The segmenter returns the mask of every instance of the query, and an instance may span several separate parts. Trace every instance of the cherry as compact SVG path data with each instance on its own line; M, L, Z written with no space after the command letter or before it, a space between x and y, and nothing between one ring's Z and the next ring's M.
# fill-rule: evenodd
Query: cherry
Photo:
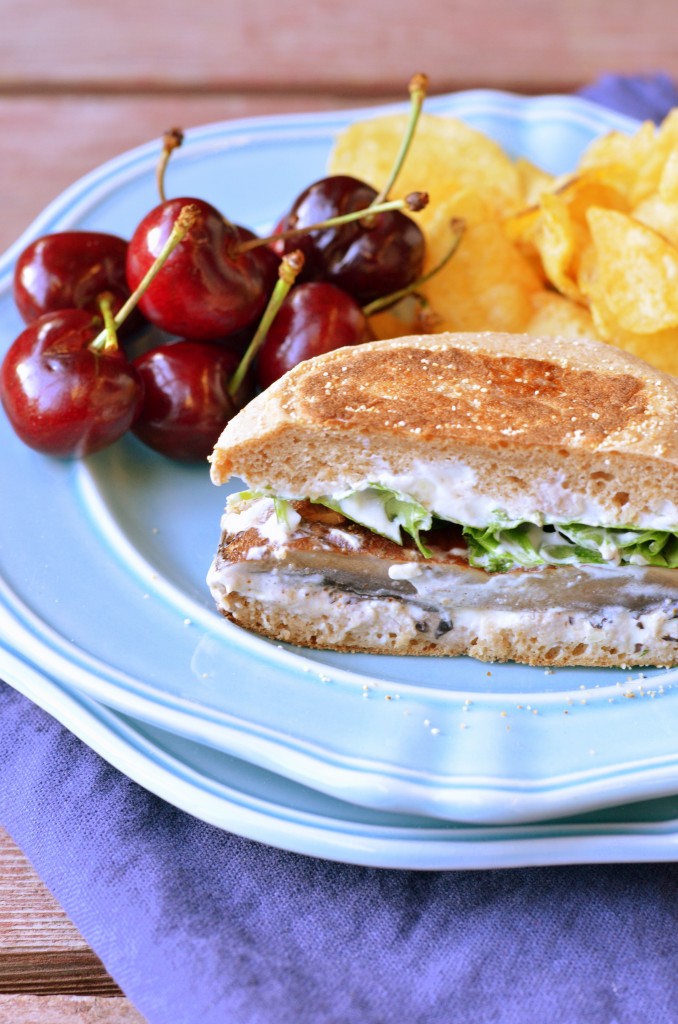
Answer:
M167 262L162 275L150 285L140 301L140 307L147 319L169 333L198 340L213 340L245 327L261 316L273 286L277 258L266 245L241 253L240 244L253 238L248 230L227 223L217 209L203 200L171 199L158 205L146 215L136 229L130 241L127 260L127 277L130 287L136 287L166 241L181 207L189 203L198 209L199 215L194 226Z
M303 251L306 262L305 278L329 281L349 292L363 305L409 286L422 273L425 251L425 239L418 225L402 212L395 210L379 213L374 209L359 221L342 226L333 226L314 231L305 238L295 240L294 245ZM348 175L334 175L315 182L301 193L276 229L278 236L292 229L310 230L311 226L366 207L379 207L386 201L397 179L411 144L428 88L428 76L417 72L409 81L410 114L404 135L387 179L379 193L366 183ZM272 245L281 254L290 250L279 237ZM410 209L421 209L420 205L411 204Z
M9 349L0 368L0 396L7 415L16 433L29 446L41 452L62 457L89 455L114 442L125 433L139 412L142 396L142 381L119 347L92 347L101 326L101 320L84 310L70 309L45 314L26 327Z
M418 312L419 330L426 330L426 321L434 316L416 290L442 269L457 249L464 232L465 224L460 218L450 220L450 243L439 262L405 288L381 297L362 307L346 292L327 282L307 282L296 285L283 301L258 350L257 363L257 379L260 386L266 388L301 361L344 346L364 343L374 338L369 318L379 312L390 308L410 298Z
M347 175L335 175L317 181L302 192L281 225L282 232L295 231L359 210L367 211L362 219L336 227L326 227L294 239L292 243L278 242L278 247L286 252L291 244L303 251L306 261L304 278L329 281L347 291L363 304L407 286L421 274L425 252L425 238L419 226L399 209L371 214L367 209L379 199L377 191L366 183Z
M14 300L21 316L27 324L48 312L71 308L81 308L93 313L99 313L98 299L104 292L113 296L113 313L117 312L130 295L125 274L125 269L128 243L123 239L111 234L86 231L66 231L43 236L30 244L20 255L16 263L13 282ZM137 326L141 319L137 313L136 323L128 323L130 328Z
M293 288L281 306L269 329L257 356L256 369L258 383L263 388L267 387L298 363L309 358L341 347L363 343L374 338L369 322L356 300L334 285L326 282L305 282Z
M141 378L118 345L117 329L135 307L144 291L159 272L174 249L188 233L199 215L197 208L189 205L180 210L165 245L137 288L113 317L112 297L107 294L100 297L101 318L84 310L72 309L48 313L29 324L9 348L0 368L0 398L15 432L25 443L39 451L56 456L86 456L118 439L132 424L140 409L143 391ZM103 317L104 329L99 331Z
M227 422L251 396L251 391L245 383L237 396L230 396L227 385L240 360L236 351L216 342L181 340L158 346L136 359L134 363L143 381L145 396L141 412L134 425L133 432L145 444L162 454L181 460L203 460L210 454L216 441Z
M275 249L265 244L266 240L262 239L249 229L241 225L235 225L238 243L237 248L238 252L246 253L255 258L255 265L264 278L266 303L269 300L278 277L282 253L277 253ZM244 327L228 334L247 333L257 326L253 320Z
M164 455L183 460L207 458L227 421L252 397L253 389L250 367L270 325L304 262L299 252L283 258L279 265L278 278L265 311L244 353L239 352L237 346L216 342L183 339L159 346L139 357L135 362L145 384L145 396L142 409L133 429L140 440Z

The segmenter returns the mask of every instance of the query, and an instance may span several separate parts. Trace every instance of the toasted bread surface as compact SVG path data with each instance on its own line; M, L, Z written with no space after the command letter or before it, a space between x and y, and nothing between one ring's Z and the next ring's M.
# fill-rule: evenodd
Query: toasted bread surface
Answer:
M592 521L615 525L678 525L678 381L614 347L592 341L486 333L415 336L342 349L303 363L250 403L223 431L212 456L212 479L218 484L236 475L255 488L268 488L288 497L314 497L376 482L410 481L407 492L430 507L433 501L430 477L458 471L470 494L487 495L509 518L521 518L533 508L553 520Z

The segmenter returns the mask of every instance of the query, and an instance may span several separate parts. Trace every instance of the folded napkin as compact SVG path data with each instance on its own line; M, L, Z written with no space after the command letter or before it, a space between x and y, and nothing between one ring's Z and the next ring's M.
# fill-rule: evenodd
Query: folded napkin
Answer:
M118 773L46 714L8 686L0 682L0 819L119 984L150 1024L522 1024L666 1024L676 1020L678 963L675 936L678 907L677 864L573 867L456 872L387 871L336 864L275 850L210 827L164 803ZM634 79L607 76L581 92L590 99L638 116L658 119L678 101L677 88L665 75Z
M579 90L578 95L616 111L641 120L661 121L669 110L678 105L678 85L668 74L658 74L642 76L628 76L607 74Z

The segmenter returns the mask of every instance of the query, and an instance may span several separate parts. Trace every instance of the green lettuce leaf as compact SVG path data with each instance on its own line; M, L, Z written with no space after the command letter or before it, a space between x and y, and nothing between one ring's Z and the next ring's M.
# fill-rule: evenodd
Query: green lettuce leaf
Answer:
M678 536L666 531L642 530L623 528L594 527L581 524L561 524L544 528L524 523L508 529L497 526L482 528L464 527L463 533L468 545L470 564L493 572L506 571L515 567L532 567L545 564L633 564L678 568Z
M352 491L339 496L322 496L313 500L328 507L378 534L402 545L402 529L412 538L424 557L430 557L431 553L421 538L421 532L431 529L433 518L431 513L409 496L380 485L375 484L358 491Z
M588 549L600 552L604 560L618 561L625 564L644 564L662 567L678 568L678 537L673 533L665 531L618 528L591 527L581 524L567 524L557 528L559 532L576 543Z
M559 524L545 527L530 523L515 524L497 512L491 525L484 527L462 526L471 565L492 572L504 572L517 567L532 568L547 564L629 564L678 568L678 534L667 531L636 529L632 527L601 527L575 523ZM407 495L378 484L371 484L365 488L336 496L326 495L311 499L336 511L353 521L399 544L403 544L402 531L413 539L422 555L430 558L431 552L420 535L434 527L434 517L424 506ZM279 522L288 525L295 515L288 501L271 495ZM241 492L241 497L253 498L262 496L263 492Z

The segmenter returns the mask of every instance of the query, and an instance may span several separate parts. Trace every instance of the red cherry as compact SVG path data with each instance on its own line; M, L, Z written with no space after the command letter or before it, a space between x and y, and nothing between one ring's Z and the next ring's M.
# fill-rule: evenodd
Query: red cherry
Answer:
M180 209L188 203L197 208L198 220L167 261L162 272L150 285L138 304L150 322L171 334L202 340L213 340L243 328L261 316L275 281L277 258L265 245L240 254L238 244L253 237L251 232L227 223L217 209L202 200L180 198L161 203L148 213L138 226L129 244L127 260L127 281L132 290L136 288L169 236Z
M330 281L348 292L364 305L408 287L422 274L425 247L424 236L417 224L398 209L378 213L372 212L349 224L326 226L303 238L296 238L292 244L305 255L306 278ZM428 77L416 72L409 81L410 113L403 137L386 181L379 193L366 183L347 175L333 175L316 182L301 193L277 231L308 227L381 203L389 196L401 170L412 140L428 88ZM424 193L413 193L405 202L410 209L421 209L428 198ZM289 251L288 243L273 243L280 254Z
M95 350L90 347L101 325L92 315L82 310L63 310L40 317L25 329L9 348L0 369L0 396L7 415L16 433L29 446L41 452L61 457L84 456L104 448L122 436L138 414L142 397L142 384L139 376L120 348Z
M406 287L421 275L425 251L425 239L419 226L399 209L373 214L349 223L315 230L286 242L275 242L276 250L288 252L292 248L301 250L305 259L304 278L329 281L353 295L362 305ZM278 228L279 231L297 230L369 207L378 196L377 191L364 182L346 175L335 175L317 181L302 192Z
M292 289L278 311L268 331L257 358L257 379L260 386L266 388L299 362L335 349L372 340L374 336L367 319L358 303L348 294L332 284L324 282L306 282L298 285Z
M41 237L26 247L17 260L13 284L15 302L24 322L29 323L46 313L64 309L82 308L94 313L99 313L98 298L105 292L113 297L112 312L116 313L130 295L125 273L128 243L123 239L111 234L83 231L66 231ZM137 313L137 326L141 319Z
M268 245L260 245L250 250L250 254L256 258L256 266L263 275L266 283L266 295L267 301L278 277L281 258L283 254L276 251L275 247ZM258 238L256 234L248 228L239 225L235 227L239 243L249 242Z
M219 435L226 424L251 395L248 383L232 398L228 391L228 383L240 360L237 350L216 342L179 340L153 349L136 359L134 364L144 383L145 396L140 414L132 430L140 440L163 455L182 460L204 460L210 454Z

